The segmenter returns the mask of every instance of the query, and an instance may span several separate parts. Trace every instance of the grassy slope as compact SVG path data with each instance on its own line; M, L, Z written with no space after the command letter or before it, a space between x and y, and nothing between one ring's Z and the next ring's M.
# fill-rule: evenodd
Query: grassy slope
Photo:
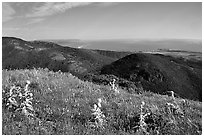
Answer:
M85 82L80 80L69 73L52 72L47 70L39 69L34 69L30 70L24 69L26 70L3 70L2 81L3 89L8 92L12 84L25 86L25 80L31 80L31 90L34 95L33 103L33 107L35 111L35 118L30 120L23 115L16 112L8 111L3 104L2 115L2 128L3 134L144 134L133 128L138 124L138 116L140 112L140 105L143 100L145 102L144 111L150 112L153 114L147 123L149 122L149 128L148 132L151 134L201 134L202 120L201 122L202 112L202 106L201 102L186 100L187 104L182 104L181 99L176 98L176 101L184 112L184 117L180 117L179 115L174 115L166 112L165 105L166 102L173 102L172 98L165 95L154 94L149 92L133 95L121 89L119 94L117 94L107 86L97 85L89 82ZM102 98L102 111L105 115L106 122L103 129L93 129L89 127L88 122L92 117L91 113L92 113L93 104L96 103L98 98ZM173 123L169 122L174 118Z

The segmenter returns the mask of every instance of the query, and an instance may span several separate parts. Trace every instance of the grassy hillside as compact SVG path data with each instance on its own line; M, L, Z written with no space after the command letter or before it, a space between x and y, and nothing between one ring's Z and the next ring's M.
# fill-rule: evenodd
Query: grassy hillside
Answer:
M78 78L68 73L54 72L47 69L26 69L22 70L2 70L2 133L8 135L35 134L66 134L72 135L81 134L79 135L106 134L110 135L113 134L161 134L202 134L202 106L201 102L192 101L187 99L173 98L166 95L161 95L148 92L144 92L141 94L131 94L124 90L115 88L111 90L110 86L97 85L89 82L79 80Z
M173 90L179 97L185 98L202 101L202 61L198 60L190 60L180 57L179 58L157 54L139 53L129 55L103 67L101 70L101 74L111 74L124 79L134 82L141 82L142 86L145 90L149 90L153 92L162 94L169 90Z

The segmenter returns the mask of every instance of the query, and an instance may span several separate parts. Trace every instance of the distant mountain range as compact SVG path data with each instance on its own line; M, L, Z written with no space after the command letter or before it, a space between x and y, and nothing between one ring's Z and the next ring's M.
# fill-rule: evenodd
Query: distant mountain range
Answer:
M116 48L117 44L111 45L112 42L102 42L98 46L97 42L92 41L93 47L96 43L95 47L102 46L106 49L117 49L116 51L85 49L83 47L77 40L71 40L79 47L77 48L62 46L53 42L39 41L26 41L18 38L10 37L2 37L2 69L12 69L39 68L47 68L54 71L70 72L74 75L82 79L100 83L100 80L111 81L114 76L117 80L118 84L124 87L131 83L137 87L141 85L143 89L162 94L168 90L174 90L177 96L190 99L202 101L202 64L201 53L176 50L158 50L155 54L154 52L144 53L145 52L138 53L130 52L127 45L127 51L121 51L122 45ZM160 43L153 42L152 47L157 48L163 44L165 49L169 43L160 42ZM193 43L187 45L188 48L193 47ZM169 48L175 49L176 45L174 45ZM125 45L125 43L119 41L118 43ZM137 47L143 47L143 43ZM150 47L150 41L149 43L146 47ZM194 48L195 51L200 51L198 49ZM138 46L134 44L134 48ZM197 46L194 42L195 47ZM91 46L88 45L89 49Z
M130 39L102 40L89 40L69 39L62 39L60 40L44 40L47 41L51 41L60 45L65 46L77 48L96 49L106 50L121 51L130 51L134 52L143 51L150 51L160 49L173 49L190 51L201 52L202 50L202 42L201 40L187 39L174 39L154 40L136 40Z

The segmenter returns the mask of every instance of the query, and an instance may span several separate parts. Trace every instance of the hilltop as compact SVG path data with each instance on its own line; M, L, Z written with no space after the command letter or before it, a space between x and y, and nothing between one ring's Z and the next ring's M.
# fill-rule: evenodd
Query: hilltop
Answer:
M129 81L136 82L140 82L142 86L145 90L149 90L156 93L162 94L166 94L166 91L173 90L179 97L185 98L202 101L202 62L199 60L190 60L180 57L174 57L165 55L157 54L139 53L135 53L137 54L132 54L122 58L108 65L104 66L101 70L101 74L111 74L121 78L123 78Z

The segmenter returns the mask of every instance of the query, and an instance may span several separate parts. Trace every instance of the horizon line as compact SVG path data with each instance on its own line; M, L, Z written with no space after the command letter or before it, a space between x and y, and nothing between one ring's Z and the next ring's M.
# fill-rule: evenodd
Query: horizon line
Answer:
M47 38L43 39L35 39L27 40L26 38L22 38L14 36L2 36L2 38L5 37L12 37L22 39L28 41L38 41L53 40L74 40L89 41L110 41L114 40L121 41L129 40L136 41L157 41L172 40L184 40L189 41L187 40L192 41L201 41L202 43L202 39L196 38L110 38L94 39L90 39L74 38L59 38L51 39Z

